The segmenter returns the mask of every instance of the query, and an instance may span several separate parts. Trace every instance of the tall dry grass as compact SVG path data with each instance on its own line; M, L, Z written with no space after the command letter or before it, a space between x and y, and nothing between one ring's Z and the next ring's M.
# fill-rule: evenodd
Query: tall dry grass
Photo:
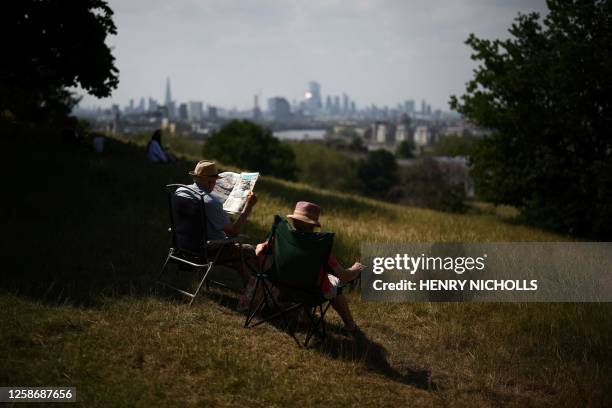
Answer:
M287 405L464 406L532 405L604 406L611 383L612 310L608 304L457 304L435 303L391 304L361 302L357 293L349 294L352 310L366 337L355 339L339 334L340 319L329 312L330 338L308 350L301 349L280 329L269 324L250 330L242 329L243 317L232 310L237 299L217 290L204 295L189 309L182 300L169 297L152 283L169 245L167 210L162 185L172 182L190 182L186 174L198 157L187 143L182 161L167 165L147 163L141 146L110 139L102 156L76 146L64 145L46 132L14 129L3 135L9 155L1 162L6 191L3 254L4 265L0 281L0 352L0 383L6 385L76 385L79 400L84 406L217 405L283 406ZM511 222L489 210L477 215L456 215L405 207L264 177L255 186L260 199L245 229L254 243L265 238L274 213L288 214L297 200L315 201L324 207L323 227L336 232L335 254L346 265L358 259L361 242L436 241L552 241L570 239ZM235 277L221 268L217 276Z

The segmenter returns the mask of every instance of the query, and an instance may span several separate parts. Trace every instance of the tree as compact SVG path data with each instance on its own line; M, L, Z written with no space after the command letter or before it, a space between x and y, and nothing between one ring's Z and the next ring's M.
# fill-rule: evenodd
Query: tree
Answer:
M296 180L297 168L295 161L295 155L289 146L283 144L273 136L270 130L247 120L234 120L224 125L206 140L203 151L205 157L212 158L226 164L232 164L247 169L261 172L265 175L270 175L290 180Z
M479 139L476 137L464 133L463 135L451 134L443 136L433 147L433 152L435 156L471 156L473 150Z
M570 2L559 0L548 0L550 12L542 22L537 14L519 15L509 30L511 39L490 41L470 35L466 42L474 51L472 58L480 63L462 98L451 97L451 105L477 125L494 130L478 144L471 158L476 185L480 196L496 203L507 203L519 207L525 219L566 232L599 238L611 238L612 231L612 100L609 96L612 92L612 0Z
M296 157L295 161L298 168L298 180L311 185L323 188L344 192L355 192L359 190L360 183L357 174L357 167L354 160L335 150L322 144L309 141L303 142L292 142L288 144L292 149Z
M116 28L112 19L113 12L104 0L23 0L13 2L3 10L0 22L5 40L3 61L0 66L0 112L10 111L20 119L37 121L67 114L77 100L67 88L79 86L91 94L100 97L107 97L118 84L118 74L110 48L105 43L107 35L116 34Z
M395 153L397 157L402 158L412 158L413 156L414 144L411 139L407 140L404 140L397 145Z
M393 154L385 150L377 150L368 153L367 158L360 161L357 170L361 183L362 192L366 195L379 198L386 198L389 191L398 183L398 168L397 163Z
M394 201L408 205L429 208L442 211L461 213L465 211L466 207L464 203L466 196L463 184L460 182L453 183L450 179L448 174L449 168L445 172L442 168L433 158L427 157L409 166L402 167L400 173L400 182L391 190L390 195Z

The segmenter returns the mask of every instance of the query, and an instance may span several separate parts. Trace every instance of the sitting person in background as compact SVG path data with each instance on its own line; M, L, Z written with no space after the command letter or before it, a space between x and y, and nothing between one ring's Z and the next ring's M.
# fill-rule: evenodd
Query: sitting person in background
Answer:
M174 160L173 156L168 153L163 149L161 139L161 130L157 129L153 134L150 140L147 145L146 152L147 158L149 161L166 163Z
M206 214L206 225L208 240L223 240L228 237L234 237L239 235L241 227L246 221L257 201L257 197L253 193L248 196L244 209L235 222L231 222L221 203L217 197L211 194L214 188L219 175L215 162L203 160L198 162L194 170L189 172L195 182L190 187L204 195L204 202ZM221 251L216 260L221 263L226 263L239 272L245 285L252 279L250 272L246 270L245 266L242 261L256 264L255 251L252 245L232 243L211 249L214 257L215 251ZM197 200L201 199L190 190L180 186L174 193L178 196Z
M330 255L327 261L327 267L322 267L319 272L319 289L325 298L330 300L332 306L340 316L344 323L346 331L352 334L360 333L360 328L355 324L346 299L341 290L340 283L348 283L358 278L361 272L365 267L362 263L356 262L349 268L344 268L336 259L333 255ZM291 220L295 230L310 233L314 232L315 227L320 227L319 218L321 211L321 207L313 203L301 201L296 204L293 214L287 215ZM261 261L269 244L268 240L257 245L256 254ZM326 269L333 271L333 274L327 274ZM267 269L271 265L264 265L263 269Z

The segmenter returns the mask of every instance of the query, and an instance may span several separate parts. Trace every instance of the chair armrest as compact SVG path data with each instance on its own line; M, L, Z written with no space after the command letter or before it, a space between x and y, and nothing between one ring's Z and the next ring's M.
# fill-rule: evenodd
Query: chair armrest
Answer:
M208 245L213 246L217 245L221 245L238 242L238 237L234 237L232 238L217 240L210 240L205 243Z

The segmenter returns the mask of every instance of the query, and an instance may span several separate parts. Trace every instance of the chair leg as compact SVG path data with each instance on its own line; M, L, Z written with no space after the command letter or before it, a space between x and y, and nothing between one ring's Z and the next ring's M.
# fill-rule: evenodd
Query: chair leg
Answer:
M325 321L325 315L329 307L330 303L328 301L324 309L322 304L321 304L313 308L311 315L309 315L310 321L310 325L305 338L304 347L308 347L308 344L313 335L318 331L319 325L321 326L321 331L320 333L323 340L326 336ZM317 319L316 315L317 309L318 307L320 316Z
M197 296L210 271L212 268L213 263L209 263L202 279L199 284L190 301L189 303L190 307L191 305Z
M172 254L173 253L172 248L169 252L167 257L162 267L160 272L157 277L156 282L160 282L162 276L166 269L170 259L170 257Z
M250 323L263 304L263 300L260 301L256 309L254 310L253 311L253 306L258 289L259 289L261 277L257 277L256 283L252 296L250 300L249 307L247 312L247 316L245 322L244 327L248 327Z

